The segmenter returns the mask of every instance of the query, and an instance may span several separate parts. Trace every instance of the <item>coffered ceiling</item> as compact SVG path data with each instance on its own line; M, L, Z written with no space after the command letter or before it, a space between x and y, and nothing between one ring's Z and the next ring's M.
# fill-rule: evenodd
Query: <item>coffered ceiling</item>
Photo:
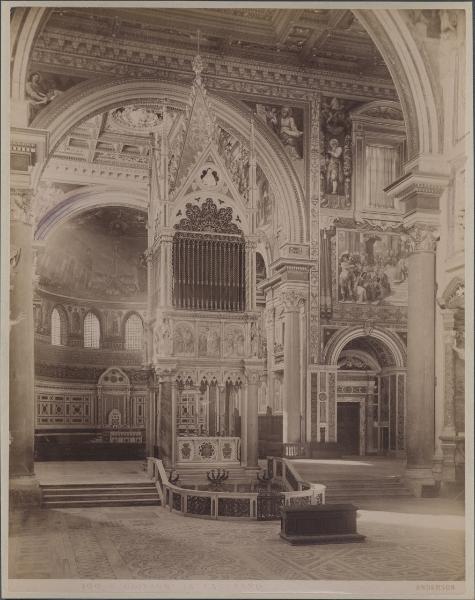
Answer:
M191 8L186 8L57 8L52 11L42 35L47 37L49 33L68 32L70 36L99 36L104 39L146 43L159 46L193 51L197 49L199 32L201 54L239 57L276 64L305 66L313 68L358 74L390 79L389 74L377 49L368 35L351 11L343 9L324 9L206 8Z

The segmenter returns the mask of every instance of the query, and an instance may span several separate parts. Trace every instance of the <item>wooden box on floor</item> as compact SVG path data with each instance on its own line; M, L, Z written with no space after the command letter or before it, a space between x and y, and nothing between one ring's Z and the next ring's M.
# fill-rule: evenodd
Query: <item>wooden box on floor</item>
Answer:
M328 504L326 505L313 505L297 507L283 507L281 514L281 528L280 537L291 544L314 544L362 542L366 537L357 533L356 520L357 507L351 504Z

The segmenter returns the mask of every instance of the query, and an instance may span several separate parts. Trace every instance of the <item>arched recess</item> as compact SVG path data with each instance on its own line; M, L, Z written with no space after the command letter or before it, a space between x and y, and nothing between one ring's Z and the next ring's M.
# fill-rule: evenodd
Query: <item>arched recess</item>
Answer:
M106 81L96 79L80 83L61 95L42 111L32 123L32 127L49 131L50 156L63 138L74 126L96 115L120 106L139 102L144 104L163 101L184 109L189 101L191 87L159 82L154 79L133 79ZM279 145L267 131L264 124L255 122L255 147L259 163L276 193L277 200L282 208L284 232L289 242L302 243L306 240L306 220L305 197L301 185L288 157ZM241 134L250 130L251 111L243 109L242 103L234 102L214 94L208 94L219 124L228 125L233 133L240 134L242 139L249 140Z
M402 10L377 10L357 9L352 11L370 36L381 54L391 75L399 97L403 111L407 130L408 154L409 160L420 154L437 154L442 151L443 129L443 108L435 87L434 78L429 76L427 65L402 15Z
M359 326L346 328L335 334L329 341L324 350L323 357L323 364L338 366L338 360L342 351L348 343L354 339L361 337L372 338L384 344L391 354L394 360L394 366L400 368L404 368L406 364L406 350L401 339L395 334L389 331L376 327L370 329Z
M58 225L68 220L75 215L90 209L107 206L121 206L140 209L147 213L148 194L146 190L129 190L112 186L89 186L73 190L66 194L62 200L42 217L35 230L35 241L41 241L45 240L50 232Z

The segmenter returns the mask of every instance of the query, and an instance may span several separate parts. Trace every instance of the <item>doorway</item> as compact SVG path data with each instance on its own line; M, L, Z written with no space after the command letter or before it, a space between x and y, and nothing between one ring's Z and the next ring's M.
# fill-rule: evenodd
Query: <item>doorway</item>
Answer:
M337 402L337 443L343 454L350 455L359 455L360 451L360 402Z

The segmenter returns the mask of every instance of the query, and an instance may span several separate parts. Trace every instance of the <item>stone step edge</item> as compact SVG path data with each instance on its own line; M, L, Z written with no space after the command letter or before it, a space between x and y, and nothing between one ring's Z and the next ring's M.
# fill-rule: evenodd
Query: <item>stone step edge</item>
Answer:
M122 494L113 494L109 493L97 494L75 494L73 495L69 494L43 495L43 501L50 501L58 500L66 498L79 500L84 499L91 498L104 499L109 498L113 499L115 498L119 499L152 498L157 498L159 493L151 491L150 493Z
M49 507L56 506L62 506L64 507L73 505L84 506L98 506L106 504L114 505L115 504L129 505L131 506L139 504L146 504L159 506L161 504L159 499L158 498L154 499L142 499L129 500L125 499L117 500L110 500L106 499L102 500L85 500L63 501L56 501L58 502L51 501L43 502L43 506Z
M92 487L86 486L78 488L59 487L49 488L40 488L43 493L49 493L51 494L64 492L75 493L81 493L86 491L97 492L99 493L105 491L121 493L125 493L137 491L144 491L146 492L156 490L155 484L150 486L139 486L124 488L104 487Z
M79 489L85 486L93 488L112 487L126 489L132 487L138 487L142 486L146 487L153 486L155 482L151 481L146 481L126 483L97 483L93 482L89 483L88 482L71 484L67 483L54 483L44 484L40 483L40 488L44 489L59 488L69 488L73 489L77 488Z

